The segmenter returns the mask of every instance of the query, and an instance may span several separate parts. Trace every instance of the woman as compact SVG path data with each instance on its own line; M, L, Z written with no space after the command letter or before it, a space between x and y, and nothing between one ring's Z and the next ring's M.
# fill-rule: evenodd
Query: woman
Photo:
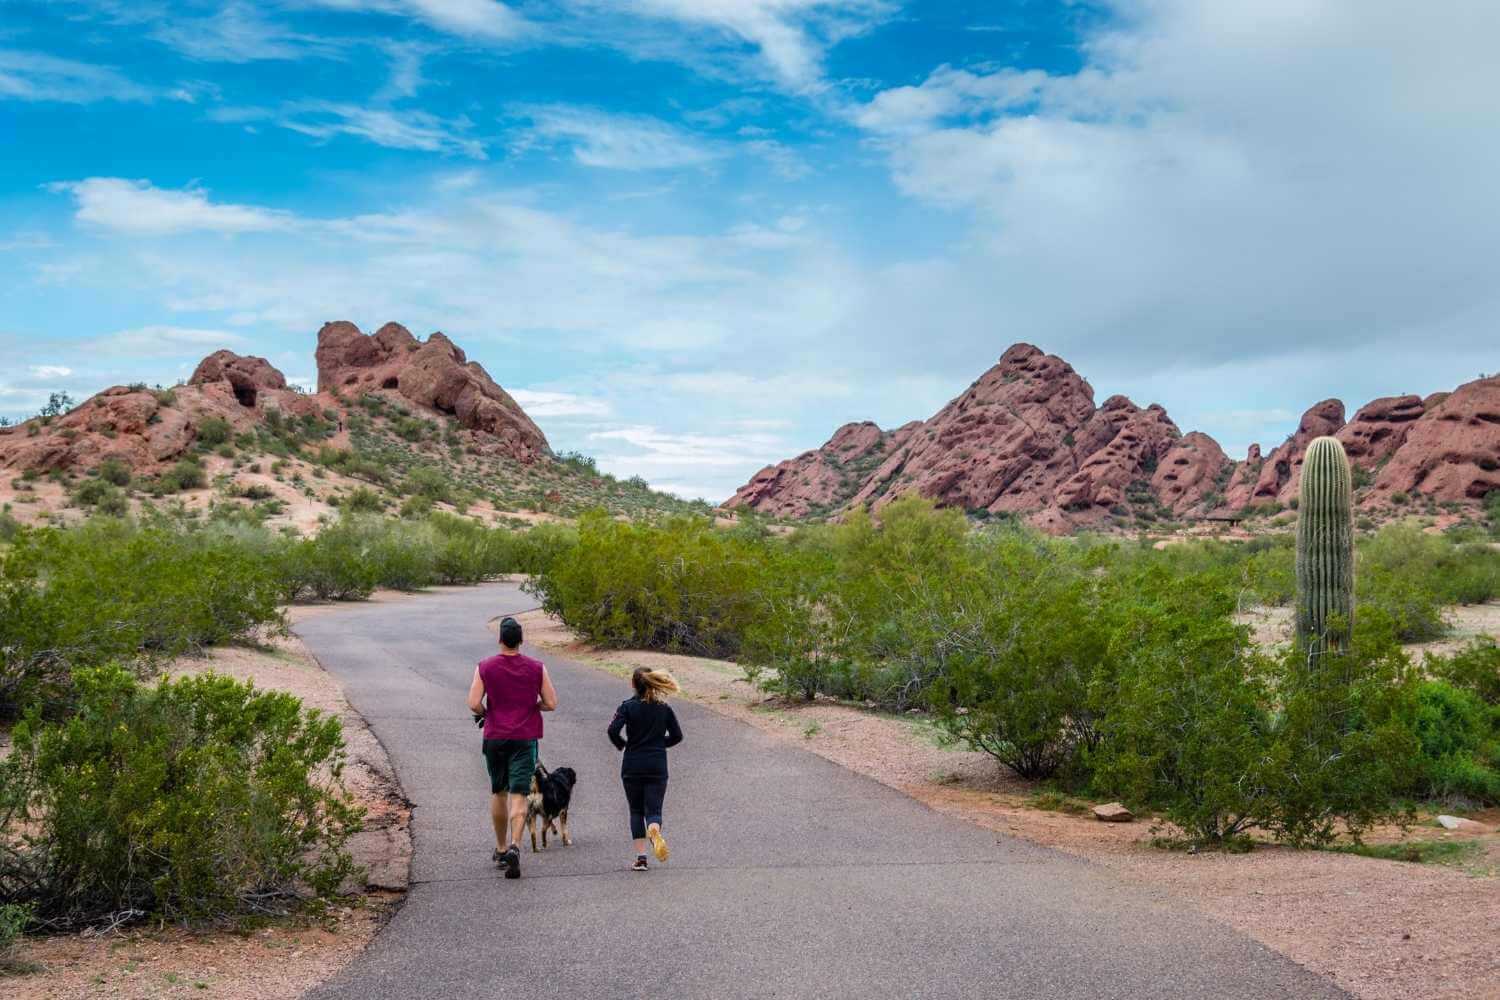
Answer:
M608 730L608 736L617 749L624 751L621 774L629 809L631 831L636 857L631 870L644 871L648 869L646 842L648 838L658 861L665 862L670 853L661 831L663 802L668 778L667 749L680 743L683 737L674 713L666 701L666 696L680 692L680 686L668 672L636 668L631 679L635 695L620 705Z

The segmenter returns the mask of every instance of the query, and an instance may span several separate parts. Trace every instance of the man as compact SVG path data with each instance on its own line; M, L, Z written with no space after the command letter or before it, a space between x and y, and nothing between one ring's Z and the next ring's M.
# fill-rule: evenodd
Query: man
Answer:
M537 741L543 736L542 712L555 710L558 699L544 664L519 652L523 639L522 626L513 618L505 617L499 625L501 652L478 663L468 696L468 707L483 726L482 749L491 783L490 811L497 842L492 858L505 872L506 879L519 878L520 843L527 809L526 799L537 764Z

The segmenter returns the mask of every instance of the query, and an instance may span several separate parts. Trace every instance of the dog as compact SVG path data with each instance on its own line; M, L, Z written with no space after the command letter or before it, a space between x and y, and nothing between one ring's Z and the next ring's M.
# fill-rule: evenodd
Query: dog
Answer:
M576 780L576 773L572 768L561 767L549 772L539 764L533 774L527 801L526 823L530 831L533 853L546 848L548 830L559 833L564 846L572 846L573 842L568 829L568 811ZM541 847L538 847L538 820L541 828Z

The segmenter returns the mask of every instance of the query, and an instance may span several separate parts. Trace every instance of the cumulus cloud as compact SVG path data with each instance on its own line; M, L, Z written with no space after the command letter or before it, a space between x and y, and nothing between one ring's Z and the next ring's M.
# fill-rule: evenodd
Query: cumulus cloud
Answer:
M1494 114L1488 97L1500 87L1500 68L1490 42L1500 30L1500 7L1477 0L1454 0L1443 17L1412 17L1410 7L1390 0L1261 5L1240 9L1185 0L1120 0L1115 21L1086 40L1082 72L1058 76L936 69L922 86L888 89L855 113L908 196L968 214L974 225L966 254L931 270L919 294L967 312L966 322L1045 343L1080 365L1126 373L1152 366L1201 366L1265 355L1289 360L1313 344L1392 356L1472 344L1500 315L1499 228L1500 133L1474 127ZM870 315L888 311L878 296Z
M152 236L204 231L228 234L286 229L292 219L288 213L249 206L211 201L207 192L201 189L161 189L144 180L95 177L79 181L54 183L48 186L50 190L69 192L76 202L75 219L91 225L128 234Z

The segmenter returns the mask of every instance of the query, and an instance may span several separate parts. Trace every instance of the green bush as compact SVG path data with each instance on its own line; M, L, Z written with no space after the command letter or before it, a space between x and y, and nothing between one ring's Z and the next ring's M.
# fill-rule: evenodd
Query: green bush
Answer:
M304 888L327 898L356 870L344 846L362 817L341 784L345 755L339 720L303 709L296 698L209 674L145 687L117 665L79 671L75 679L76 709L69 719L47 723L35 711L14 728L12 753L0 766L0 807L10 842L0 856L0 903L29 906L38 925L61 930L128 915L193 920L287 907Z
M409 473L405 481L405 491L429 501L449 501L452 495L452 487L449 477L440 470L429 466L420 466Z
M618 522L599 511L579 519L577 545L566 550L528 584L547 610L590 639L601 644L729 657L740 651L744 630L766 607L761 590L767 579L767 565L753 544L716 531L707 519L677 517L655 524Z
M1429 655L1426 662L1428 672L1456 687L1468 691L1492 707L1500 707L1500 646L1491 638L1482 638L1473 641L1463 649L1448 656Z
M72 668L111 661L174 656L209 645L247 637L261 627L281 625L278 603L281 588L274 563L236 534L219 530L192 531L161 522L138 526L127 522L93 520L74 528L25 531L0 559L0 716L12 714L35 697L51 701L61 696Z
M1418 795L1439 799L1463 798L1489 804L1500 804L1500 709L1487 705L1478 695L1441 681L1426 681L1418 689L1414 729L1420 743L1424 764Z
M130 468L119 458L112 457L106 459L99 465L98 472L99 478L103 481L119 487L126 487L130 484L132 477Z
M201 466L191 460L185 459L178 462L159 477L158 482L163 492L177 492L204 488L206 484L206 475Z
M368 487L361 486L356 488L345 497L341 505L344 510L356 513L373 513L381 511L386 503L379 493Z
M197 428L196 439L198 443L211 448L228 442L233 434L232 428L228 421L220 417L210 416L200 422Z

